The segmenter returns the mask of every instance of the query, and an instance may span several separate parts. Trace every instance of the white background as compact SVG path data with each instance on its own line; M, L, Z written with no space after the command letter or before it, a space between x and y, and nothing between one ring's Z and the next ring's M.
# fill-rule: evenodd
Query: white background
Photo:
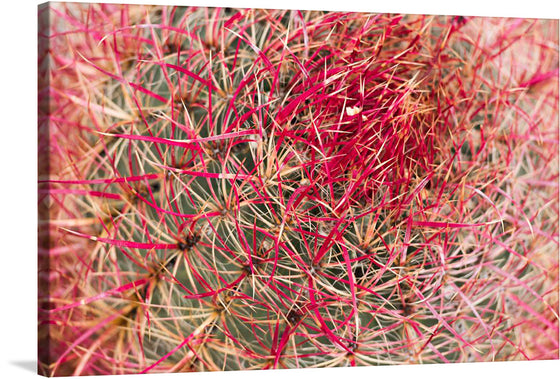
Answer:
M0 376L6 378L22 378L35 377L37 343L36 276L37 266L36 229L37 223L36 190L37 112L36 35L37 29L36 12L39 1L4 0L1 7L0 84L1 108L0 129L0 192ZM443 1L427 0L396 0L383 2L348 0L284 0L280 2L249 0L211 0L207 1L165 0L129 1L133 3L247 7L255 7L408 13L550 18L560 18L559 10L555 0L493 1L463 0L458 3L452 0ZM514 362L508 363L435 365L396 367L375 367L348 369L297 370L268 372L238 372L203 374L181 374L193 378L258 378L264 376L271 379L289 375L294 378L352 376L358 378L471 378L502 377L507 378L556 377L560 371L560 361ZM167 378L182 375L164 376L155 373L150 378ZM105 378L124 378L112 376Z

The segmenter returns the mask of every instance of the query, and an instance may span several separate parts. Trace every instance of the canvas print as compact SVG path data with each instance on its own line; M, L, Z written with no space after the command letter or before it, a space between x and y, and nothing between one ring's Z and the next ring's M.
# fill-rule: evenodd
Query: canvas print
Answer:
M39 213L39 374L55 376L278 369L558 359L558 67L558 20L318 11L72 3L48 3L39 7L39 171L38 175Z

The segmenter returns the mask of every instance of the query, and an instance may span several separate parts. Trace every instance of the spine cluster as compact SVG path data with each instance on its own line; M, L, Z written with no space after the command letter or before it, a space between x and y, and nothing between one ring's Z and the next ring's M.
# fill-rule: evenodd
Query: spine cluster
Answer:
M558 358L558 26L556 21L247 9L68 4L54 4L40 9L40 75L49 79L40 83L39 176L40 223L40 347L40 372L51 375L113 374L538 359Z

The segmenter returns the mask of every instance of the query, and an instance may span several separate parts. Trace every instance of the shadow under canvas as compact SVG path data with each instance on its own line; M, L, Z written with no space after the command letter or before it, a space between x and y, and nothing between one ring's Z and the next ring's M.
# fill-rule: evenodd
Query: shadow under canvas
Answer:
M34 360L28 360L30 361L24 360L20 360L22 361L13 361L9 363L12 364L12 365L23 369L30 372L37 373L37 362Z

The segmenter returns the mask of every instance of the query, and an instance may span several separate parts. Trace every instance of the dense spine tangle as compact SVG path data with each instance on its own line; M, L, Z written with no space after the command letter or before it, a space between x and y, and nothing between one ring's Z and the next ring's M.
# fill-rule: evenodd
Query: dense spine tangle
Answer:
M49 254L41 269L51 274L40 292L40 344L49 348L40 355L40 373L51 375L113 374L538 359L558 358L558 123L558 21L245 9L62 4L41 8L50 14L49 49L39 55L44 73L52 78L40 94L49 97L51 107L42 111L40 131L49 152L50 171L39 179L40 202L48 207L39 247Z

